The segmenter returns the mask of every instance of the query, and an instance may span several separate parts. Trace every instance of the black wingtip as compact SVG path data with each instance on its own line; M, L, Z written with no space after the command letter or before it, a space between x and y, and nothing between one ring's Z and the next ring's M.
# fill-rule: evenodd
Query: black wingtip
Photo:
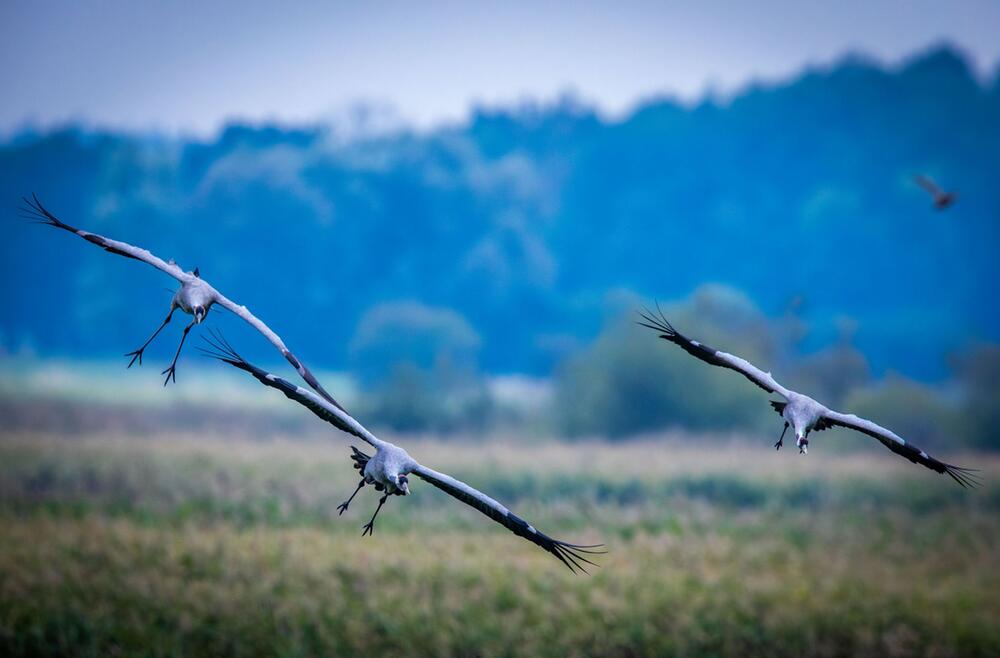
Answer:
M642 319L636 323L642 326L649 328L660 333L663 339L671 340L678 335L676 331L666 318L662 311L658 302L655 302L656 313L646 307L637 312Z
M201 353L207 356L230 364L239 367L247 363L240 354L236 351L219 330L211 327L208 330L209 337L202 334L201 338L209 347L207 348L200 346L196 347Z
M608 553L603 544L587 545L578 545L551 539L551 552L574 573L581 572L589 575L589 571L580 563L584 563L600 569L600 565L588 559L585 555L600 555Z
M42 224L64 228L70 228L44 207L37 195L33 192L30 199L28 197L22 196L23 205L20 209L21 217L35 223Z
M971 489L982 486L982 480L977 474L979 469L972 469L960 467L949 464L944 464L945 472L960 485L964 488Z

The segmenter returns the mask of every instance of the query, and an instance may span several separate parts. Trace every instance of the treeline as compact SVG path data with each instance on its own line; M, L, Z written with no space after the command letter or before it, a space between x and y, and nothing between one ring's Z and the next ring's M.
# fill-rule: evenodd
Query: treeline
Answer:
M478 339L477 363L489 374L522 373L547 379L567 357L594 339L607 319L607 298L620 288L663 299L683 298L707 281L743 289L768 315L778 315L797 294L809 297L806 315L818 343L835 340L837 315L858 319L857 341L877 372L894 367L926 381L946 375L941 354L961 347L969 337L1000 340L1000 306L988 303L999 275L1000 84L979 81L960 52L940 48L892 70L857 57L776 85L753 87L725 102L708 99L692 108L667 99L652 99L621 120L609 121L573 98L548 106L476 110L467 122L424 134L404 132L348 141L326 124L297 127L232 125L206 140L89 131L75 127L21 134L0 145L0 208L9 208L0 250L0 350L75 357L110 356L133 348L153 330L169 299L162 274L101 252L72 237L18 222L15 208L21 195L36 192L58 215L92 230L138 243L201 273L229 296L251 307L320 368L344 370L354 367L356 327L386 304L415 303L455 313ZM922 171L960 194L953 209L938 215L912 177ZM269 355L253 341L245 348L252 359Z

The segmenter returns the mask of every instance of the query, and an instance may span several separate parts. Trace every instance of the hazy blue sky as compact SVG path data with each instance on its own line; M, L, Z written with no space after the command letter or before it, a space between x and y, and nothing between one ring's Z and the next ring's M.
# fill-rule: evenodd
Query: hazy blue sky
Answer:
M347 2L283 3L246 0L223 2L40 1L4 0L0 5L0 134L29 122L42 125L74 119L105 126L207 132L227 118L301 120L341 116L359 100L391 106L399 117L422 126L463 117L471 103L511 103L525 97L550 99L569 89L610 113L621 113L641 98L666 92L694 98L710 86L729 91L754 78L776 79L812 64L825 64L847 51L863 51L891 63L943 39L967 49L981 72L992 74L1000 55L1000 0L797 1L751 2L732 0L709 2Z

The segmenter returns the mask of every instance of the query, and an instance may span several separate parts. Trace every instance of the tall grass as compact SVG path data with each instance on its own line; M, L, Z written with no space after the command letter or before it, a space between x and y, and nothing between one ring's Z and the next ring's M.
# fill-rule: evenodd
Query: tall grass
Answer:
M343 442L248 442L189 436L153 440L86 438L74 440L22 435L0 441L0 655L484 655L997 655L1000 651L1000 525L996 459L967 455L965 461L983 467L987 486L972 493L889 454L842 457L816 451L805 457L738 443L707 451L688 443L565 444L498 441L479 446L423 440L406 445L415 456L495 495L545 532L570 540L606 542L610 551L590 576L573 576L549 555L418 481L410 498L393 498L379 517L374 537L360 538L360 526L374 508L375 496L364 490L342 518L333 509L357 483Z

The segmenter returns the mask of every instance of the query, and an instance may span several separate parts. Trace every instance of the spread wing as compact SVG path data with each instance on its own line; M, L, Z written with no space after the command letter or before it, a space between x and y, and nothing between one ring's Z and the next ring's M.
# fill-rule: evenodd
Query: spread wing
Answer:
M241 357L219 332L210 329L211 338L203 336L203 340L209 345L208 349L200 348L203 353L249 373L264 385L279 390L287 397L297 402L312 411L315 415L339 429L360 438L376 448L382 448L386 443L376 437L340 407L321 397L312 391L296 385L251 364Z
M505 527L516 535L532 542L555 556L572 571L587 571L581 563L596 565L584 556L605 553L602 545L576 545L554 539L537 530L497 501L468 485L450 476L430 469L416 463L410 472L453 497L474 508Z
M974 469L963 468L939 461L915 445L908 443L893 432L875 423L852 414L845 414L828 410L815 429L822 430L832 426L838 426L858 431L875 438L892 451L908 459L914 463L920 464L939 473L946 473L963 487L975 487L981 483Z
M740 373L756 385L769 393L776 393L787 398L789 391L778 383L769 373L761 370L741 357L714 349L697 341L688 338L675 330L658 309L656 316L650 311L641 311L640 316L644 319L639 324L658 332L662 338L679 346L689 354L709 364L730 369Z
M278 349L284 357L296 370L306 383L327 401L346 413L344 409L323 387L311 372L285 345L279 336L275 333L262 321L252 314L246 306L238 305L215 290L214 292L215 302L241 318L253 327Z
M31 200L24 199L26 206L23 210L26 217L34 221L72 232L112 253L145 262L170 275L182 283L188 282L197 277L196 274L187 273L171 262L166 262L146 250L73 227L61 221L42 205L37 196L33 195ZM245 307L234 303L209 285L213 293L214 301L241 318L253 327L275 346L306 382L325 399L342 410L343 408L322 386L311 372L285 345L279 336Z
M147 250L74 227L63 222L42 205L37 196L33 194L31 199L23 198L25 206L22 210L23 216L35 222L59 228L73 233L111 253L147 263L171 276L183 284L195 278L193 274L185 272L178 266L172 262L164 261Z

